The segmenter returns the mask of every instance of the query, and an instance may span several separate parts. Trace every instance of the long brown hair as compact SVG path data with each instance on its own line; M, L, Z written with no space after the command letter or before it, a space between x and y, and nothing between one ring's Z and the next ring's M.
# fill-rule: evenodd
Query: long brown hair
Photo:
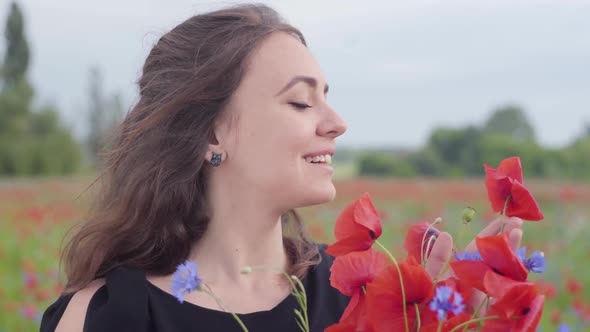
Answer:
M142 75L138 81L140 93L138 102L128 114L118 129L105 156L103 169L94 183L101 182L98 195L90 208L88 217L68 243L63 254L68 283L65 292L74 292L119 266L138 268L149 274L161 275L173 273L177 265L187 259L192 245L201 238L207 227L209 215L205 208L206 169L204 157L213 133L214 124L222 115L224 107L244 76L246 60L253 50L269 34L279 31L298 37L305 46L305 39L299 30L285 23L274 10L264 5L248 5L235 6L191 17L162 36L151 50L145 62ZM284 230L284 243L291 262L290 273L302 277L309 267L319 262L318 248L306 237L302 221L295 211L291 210L281 217L286 230L290 228L291 234Z

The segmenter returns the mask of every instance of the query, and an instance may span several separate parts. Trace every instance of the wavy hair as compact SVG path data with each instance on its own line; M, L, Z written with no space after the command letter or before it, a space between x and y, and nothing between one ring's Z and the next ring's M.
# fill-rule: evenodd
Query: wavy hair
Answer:
M306 45L305 39L299 30L288 24L272 9L264 5L250 4L225 8L191 17L162 36L147 55L139 81L139 99L114 134L111 145L104 155L104 161L100 174L92 185L100 181L98 194L90 207L87 218L68 242L62 255L68 280L65 292L74 292L119 266L138 268L150 274L161 275L173 273L178 264L187 259L193 244L200 239L206 230L210 218L206 206L207 167L204 167L204 159L215 123L223 114L224 107L244 76L247 57L269 34L279 31L293 35ZM302 277L310 267L319 262L318 248L307 238L301 218L293 209L282 215L284 245L290 260L290 273Z

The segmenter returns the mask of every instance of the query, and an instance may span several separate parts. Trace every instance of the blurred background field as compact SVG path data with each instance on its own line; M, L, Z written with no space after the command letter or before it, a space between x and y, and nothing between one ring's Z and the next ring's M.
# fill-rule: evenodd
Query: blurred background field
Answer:
M385 223L384 242L399 254L408 224L443 218L442 229L458 235L464 206L473 206L478 212L459 247L495 217L490 211L483 182L483 163L496 166L503 158L516 155L522 158L525 182L544 211L545 221L525 224L524 243L529 250L543 250L547 258L547 273L532 276L547 298L540 331L555 331L563 321L575 331L590 331L590 108L590 41L586 33L590 28L590 2L474 2L467 6L459 2L411 4L392 1L366 0L361 7L330 1L266 1L304 31L331 85L330 102L348 123L348 131L338 142L334 159L337 198L333 203L301 209L312 237L321 243L333 241L332 226L342 208L369 191ZM174 7L165 1L96 2L23 0L0 3L0 97L0 332L37 331L42 311L60 294L65 282L59 263L59 250L70 227L83 219L94 189L86 191L101 165L100 152L108 151L113 132L132 108L137 92L134 83L149 47L145 41L156 29L158 36L193 13L239 2L176 1Z

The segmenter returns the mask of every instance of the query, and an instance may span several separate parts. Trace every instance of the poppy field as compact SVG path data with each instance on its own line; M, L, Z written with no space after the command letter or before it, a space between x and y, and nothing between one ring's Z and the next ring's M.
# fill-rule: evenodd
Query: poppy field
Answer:
M63 288L64 280L59 267L59 253L63 238L74 224L82 219L92 192L85 190L93 179L86 177L64 179L0 180L0 332L37 331L43 310L56 298ZM383 225L383 232L379 240L399 259L404 259L404 239L410 225L420 222L431 222L440 217L443 222L436 227L453 235L455 247L461 249L489 222L499 215L492 211L483 178L469 179L383 179L361 178L336 181L337 197L332 203L298 210L307 224L310 235L318 242L334 243L333 229L335 220L346 206L359 198L366 192L370 193ZM590 184L526 179L526 185L537 201L544 216L542 221L525 222L523 243L530 252L543 251L546 261L545 273L531 275L529 279L545 297L545 306L539 327L539 331L556 331L564 322L574 331L590 330L590 265L586 263L590 260ZM463 209L468 206L474 208L476 213L472 221L465 225L462 220Z

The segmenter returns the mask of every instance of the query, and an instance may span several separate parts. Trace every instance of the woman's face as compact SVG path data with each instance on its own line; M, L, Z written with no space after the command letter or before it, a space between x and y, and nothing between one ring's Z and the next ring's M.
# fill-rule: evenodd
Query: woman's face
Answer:
M323 203L335 199L335 189L332 182L332 169L324 160L334 155L335 139L346 131L346 124L327 102L327 84L317 62L308 49L296 38L285 33L277 32L267 37L251 55L242 81L230 100L226 112L235 120L230 125L228 120L216 130L221 149L228 154L221 167L225 168L223 173L236 184L236 190L248 188L278 209L287 209ZM321 163L311 163L308 157L319 156Z

